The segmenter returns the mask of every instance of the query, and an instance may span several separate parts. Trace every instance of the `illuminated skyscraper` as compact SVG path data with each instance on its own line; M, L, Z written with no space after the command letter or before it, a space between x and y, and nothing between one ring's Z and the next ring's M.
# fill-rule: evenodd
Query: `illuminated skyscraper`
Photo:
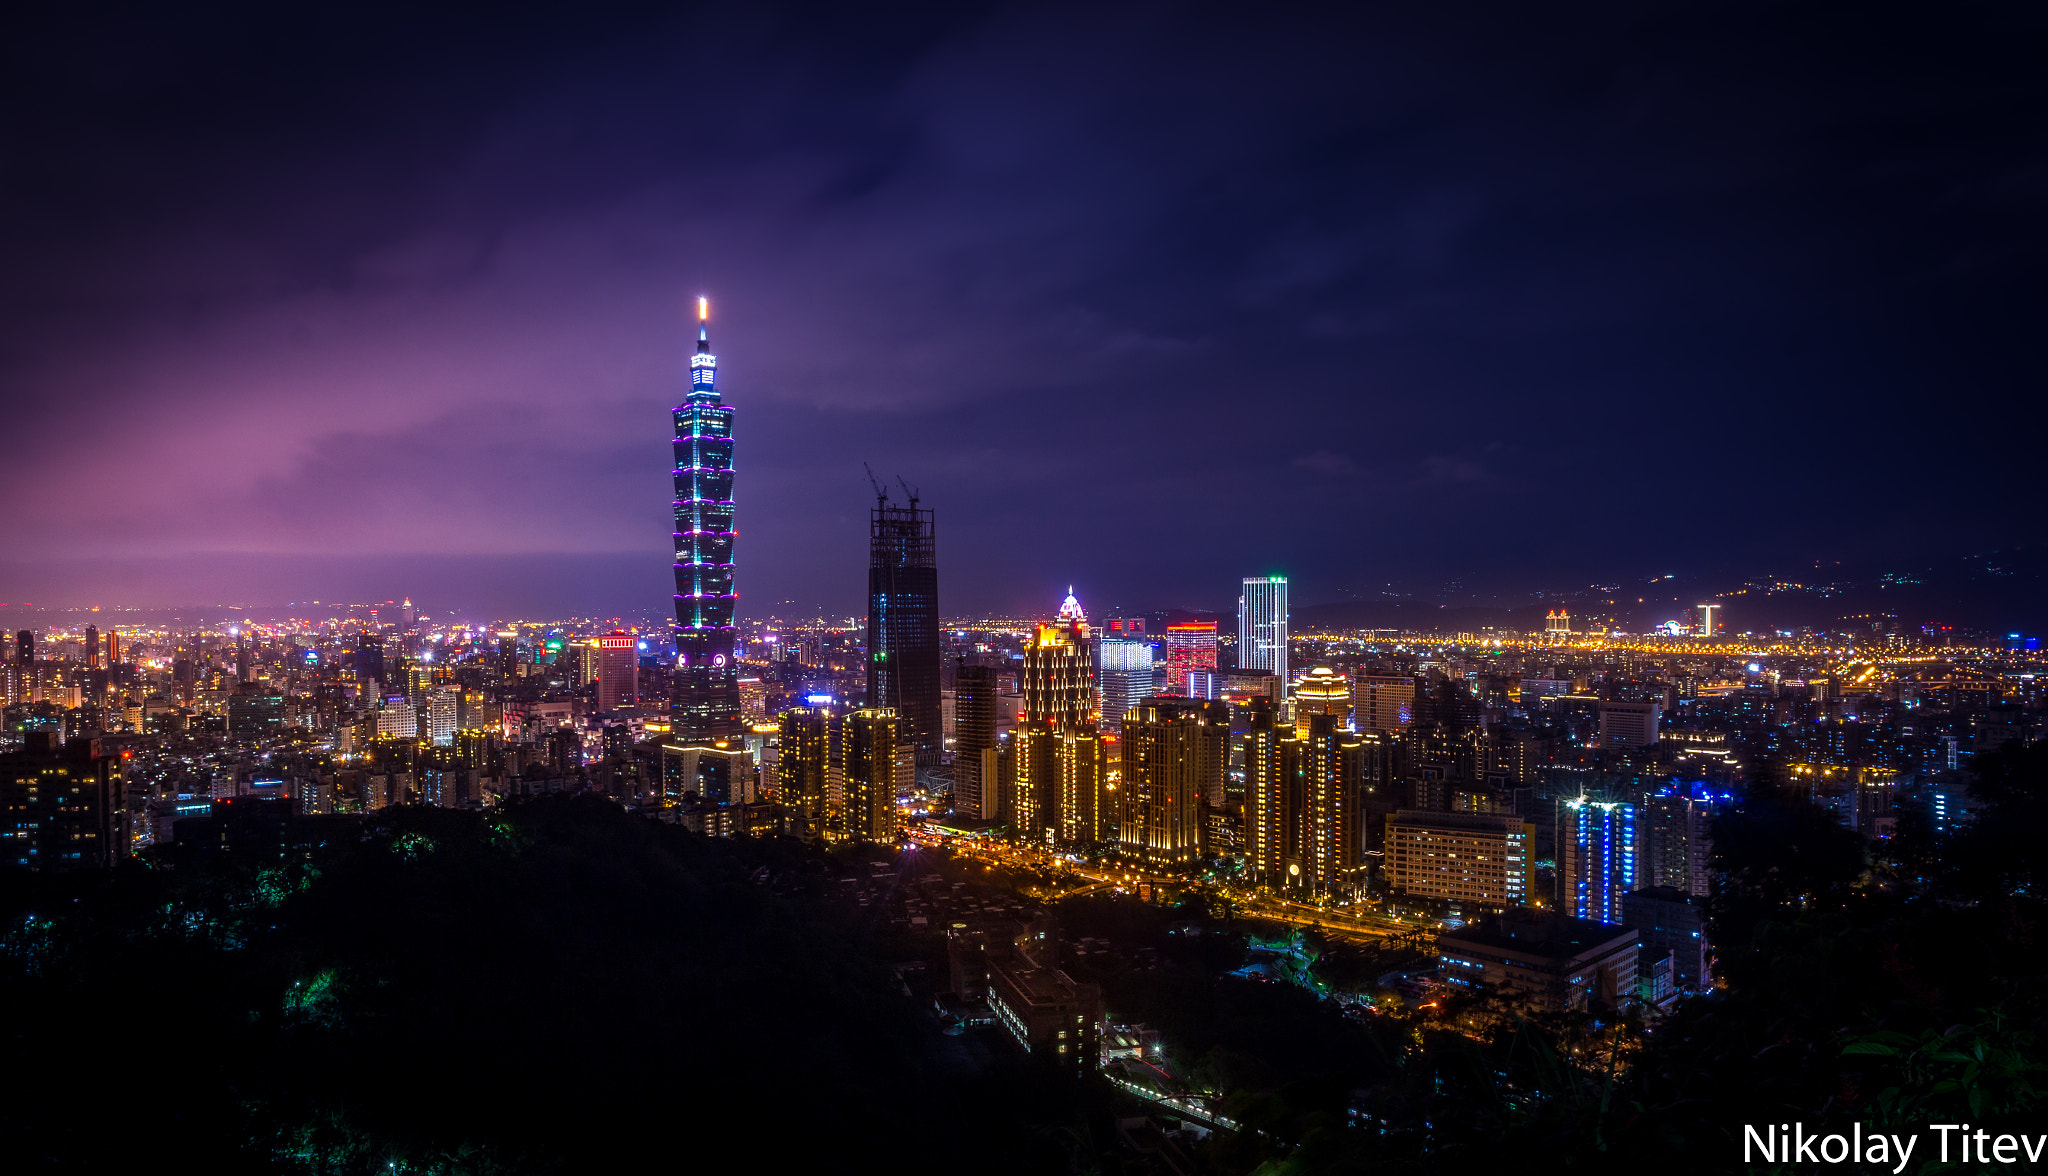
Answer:
M617 629L599 637L598 708L601 713L638 705L638 654L636 637L622 630Z
M95 626L89 625L85 627L84 638L84 662L86 669L100 669L100 651L99 632Z
M1125 716L1122 737L1122 777L1119 810L1122 851L1128 856L1156 865L1184 863L1200 856L1202 833L1202 804L1209 792L1219 793L1230 725L1228 704L1181 699L1159 699L1137 707Z
M1217 625L1213 622L1185 622L1168 625L1166 637L1167 672L1166 694L1189 695L1189 674L1196 671L1214 671L1217 666Z
M901 739L914 748L918 764L937 765L943 743L939 628L936 598L935 530L932 511L920 509L914 495L907 506L897 507L878 486L877 503L871 515L871 551L867 640L867 698L869 707L892 709L899 717Z
M17 632L15 638L14 660L17 664L26 665L32 664L34 660L34 635L32 631L24 629Z
M121 638L117 631L109 630L104 637L106 653L106 661L108 668L112 669L120 663L122 655Z
M1288 691L1288 582L1283 576L1245 577L1239 602L1237 662L1240 669L1267 669L1276 676L1283 692Z
M1092 728L1097 716L1093 662L1094 646L1085 615L1071 589L1053 623L1038 625L1034 637L1024 648L1022 683L1025 718L1047 721L1057 726L1084 725Z
M699 299L700 337L690 364L691 382L686 401L674 409L675 594L677 666L671 703L672 739L676 744L703 746L726 742L736 747L744 734L735 651L734 535L732 409L723 405L716 387L716 361L708 342L708 300Z

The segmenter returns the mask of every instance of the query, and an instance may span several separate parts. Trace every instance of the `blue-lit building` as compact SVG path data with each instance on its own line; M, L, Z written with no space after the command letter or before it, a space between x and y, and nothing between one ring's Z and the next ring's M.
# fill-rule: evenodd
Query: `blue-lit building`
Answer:
M677 654L675 684L671 699L672 741L682 746L738 748L744 732L735 651L734 531L732 409L722 404L716 385L716 359L708 344L708 327L700 325L700 339L690 364L690 386L685 402L674 408L675 639ZM702 757L701 764L724 765L725 757ZM708 317L708 305L700 299L700 323Z
M1593 798L1583 795L1561 801L1558 835L1560 910L1569 917L1616 925L1624 921L1624 896L1644 884L1638 850L1638 814L1635 804Z
M934 512L922 508L914 495L905 507L892 504L885 493L879 493L872 513L867 636L867 706L895 710L900 724L898 738L914 748L917 766L938 765L943 747L940 644L936 581Z

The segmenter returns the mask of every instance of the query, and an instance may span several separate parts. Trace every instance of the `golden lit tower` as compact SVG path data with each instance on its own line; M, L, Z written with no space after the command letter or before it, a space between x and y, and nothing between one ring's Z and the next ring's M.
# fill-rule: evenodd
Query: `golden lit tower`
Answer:
M1095 690L1093 634L1071 588L1054 623L1038 625L1034 637L1025 647L1022 678L1024 718L1047 721L1057 726L1082 725L1093 727L1098 717Z
M1345 676L1321 666L1312 669L1294 688L1296 728L1299 732L1307 733L1309 717L1320 714L1333 716L1339 729L1347 726L1351 709L1350 682Z

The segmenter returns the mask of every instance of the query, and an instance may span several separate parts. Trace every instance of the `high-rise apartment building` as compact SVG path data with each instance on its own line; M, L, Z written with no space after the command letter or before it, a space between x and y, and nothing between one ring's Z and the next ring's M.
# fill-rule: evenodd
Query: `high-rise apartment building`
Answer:
M682 746L738 746L744 733L735 650L734 530L732 408L723 405L716 383L716 358L708 344L708 302L699 299L700 339L690 363L691 383L684 403L673 409L676 645L677 657L671 706L672 741Z
M110 630L104 636L107 666L111 669L119 665L122 658L122 640L118 631Z
M777 800L789 810L792 832L813 840L824 832L831 797L834 759L832 722L829 711L821 706L785 710L779 718L776 788Z
M63 744L54 730L25 732L21 751L0 754L0 864L33 871L60 871L110 867L130 854L129 815L122 771L116 756L103 753L98 739L75 739Z
M1288 581L1283 576L1248 577L1243 580L1238 613L1237 665L1242 669L1262 669L1274 673L1284 691L1288 680Z
M1153 650L1149 643L1141 639L1104 635L1097 643L1097 695L1103 728L1113 730L1120 729L1123 714L1152 694Z
M1059 730L1053 722L1027 719L1018 723L1011 735L1009 785L1004 814L1013 832L1035 841L1046 840L1057 832Z
M893 841L896 833L896 801L899 784L899 718L890 708L865 708L849 713L844 722L842 773L842 826L848 839L881 842Z
M1025 719L1046 721L1057 726L1094 726L1097 718L1093 638L1083 610L1070 590L1053 624L1040 624L1023 652L1022 687Z
M1624 802L1595 799L1584 794L1561 801L1557 833L1559 867L1560 910L1571 917L1603 923L1619 924L1623 917L1623 896L1642 885L1637 848L1637 806Z
M1191 861L1202 852L1202 805L1208 793L1220 794L1230 721L1228 704L1195 700L1153 698L1125 715L1121 741L1120 841L1124 854L1157 866Z
M985 820L996 820L1001 804L995 761L1001 680L994 668L976 665L958 666L955 677L954 810L964 816Z
M1320 711L1301 714L1294 729L1280 725L1272 705L1260 698L1249 710L1244 738L1246 791L1245 822L1248 867L1266 884L1329 894L1357 881L1362 860L1365 740L1344 728L1336 715Z
M101 669L101 653L99 631L95 625L87 625L84 632L83 645L84 666L88 669Z
M1070 846L1093 845L1106 839L1113 795L1109 788L1108 740L1090 727L1068 726L1057 735L1054 827L1060 844Z
M15 636L14 651L14 659L17 664L28 665L34 663L34 633L30 630L25 629L17 632Z
M639 659L636 637L623 630L616 629L597 638L599 655L598 678L598 708L600 712L609 712L639 705L638 677Z
M870 707L889 708L898 713L903 740L914 748L918 764L938 764L943 743L940 655L937 602L934 516L912 497L906 506L895 506L879 488L871 523L867 640L867 699Z
M1648 885L1673 889L1705 899L1708 892L1708 866L1711 849L1710 826L1714 814L1711 800L1675 792L1648 797L1643 807L1643 853Z
M1196 671L1207 671L1213 674L1217 667L1217 627L1215 622L1182 622L1168 625L1165 643L1167 666L1165 693L1186 696L1190 695L1189 675Z

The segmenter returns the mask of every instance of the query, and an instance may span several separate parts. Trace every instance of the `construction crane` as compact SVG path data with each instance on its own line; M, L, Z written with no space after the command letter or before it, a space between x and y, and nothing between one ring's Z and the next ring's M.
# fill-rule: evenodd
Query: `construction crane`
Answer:
M888 502L888 493L886 489L873 472L869 464L863 461L863 468L876 494L878 507Z

